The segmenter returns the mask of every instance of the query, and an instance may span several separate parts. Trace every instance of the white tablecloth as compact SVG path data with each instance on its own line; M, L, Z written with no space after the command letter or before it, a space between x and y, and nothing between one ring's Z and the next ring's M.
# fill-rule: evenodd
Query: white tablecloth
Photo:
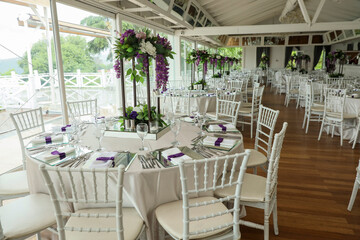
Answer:
M154 210L161 204L181 199L181 187L179 171L177 167L157 169L142 169L140 162L136 159L124 175L124 207L135 207L145 222L148 228L147 235L148 239L158 239L157 234L157 223L155 217ZM27 161L27 168L30 192L33 193L48 193L47 189L41 175L39 168L40 162L28 156ZM137 152L141 144L140 139L128 139L108 137L104 137L102 144L108 151L122 151L127 150L131 152ZM183 122L181 128L178 138L181 146L186 146L191 147L191 139L197 136L198 128L189 123ZM173 135L171 131L162 136L159 140L145 140L145 146L148 146L150 150L171 146ZM82 145L87 146L97 147L97 143L92 135L91 124L84 138ZM239 153L244 151L242 136L239 132L241 139L240 143L229 152L227 154ZM108 182L113 185L114 193L116 190L116 184Z

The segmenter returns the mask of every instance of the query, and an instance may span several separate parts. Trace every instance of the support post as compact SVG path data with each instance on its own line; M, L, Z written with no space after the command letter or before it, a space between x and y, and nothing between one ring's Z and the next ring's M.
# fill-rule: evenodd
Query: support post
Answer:
M53 62L51 44L51 39L49 31L50 31L48 15L47 9L49 8L47 7L43 7L44 14L44 18L46 34L47 45L48 65L49 74L51 93L51 101L54 105L56 101L55 87L55 83L53 66Z
M147 83L146 81L147 87L147 105L148 111L149 125L150 127L150 122L152 121L151 112L151 102L150 93L151 95L150 88L150 83L149 68L149 64L147 67L146 79ZM148 63L149 61L148 56L146 56ZM150 128L149 126L149 130L150 132Z
M56 56L56 60L58 72L59 85L60 89L60 99L62 110L63 117L63 121L65 124L69 124L69 120L66 102L66 94L64 78L64 74L62 57L60 39L59 27L58 20L56 4L56 0L50 0L50 7L52 15L52 20L54 39Z
M136 84L136 80L134 76L133 83L133 106L134 108L137 104L137 99ZM132 72L133 70L132 74L134 74L135 70L136 72L135 63L135 57L132 57Z
M122 111L123 115L121 116L125 117L126 113L126 109L125 92L125 84L124 69L123 58L121 58L120 61L120 71L121 75L120 77L121 91L121 95Z

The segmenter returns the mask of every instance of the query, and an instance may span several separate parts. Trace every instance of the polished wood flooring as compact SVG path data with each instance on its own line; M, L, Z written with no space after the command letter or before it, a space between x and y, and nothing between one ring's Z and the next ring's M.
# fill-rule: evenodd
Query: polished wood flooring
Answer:
M280 111L276 128L276 132L280 131L283 122L288 122L288 126L280 160L278 180L278 215L279 235L275 236L273 231L272 216L270 223L270 239L283 240L293 239L300 240L351 240L360 239L360 195L356 200L351 213L346 210L351 194L356 172L356 168L360 154L360 144L353 150L346 139L342 148L340 144L340 136L331 137L323 134L320 142L317 139L321 125L316 122L310 122L308 135L302 128L304 109L296 109L294 101L290 103L287 109L284 105L284 95L276 95L267 88L263 98L263 105ZM242 239L247 240L263 239L263 231L241 226ZM247 208L247 220L263 223L263 210ZM245 127L244 136L246 148L253 148L254 139L250 139L249 127Z

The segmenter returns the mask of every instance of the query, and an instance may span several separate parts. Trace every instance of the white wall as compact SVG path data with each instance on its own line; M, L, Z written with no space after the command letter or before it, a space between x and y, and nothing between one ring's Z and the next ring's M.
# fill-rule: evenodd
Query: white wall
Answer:
M275 69L280 69L284 68L285 50L285 46L272 46L270 50L270 68Z
M256 47L252 46L248 46L250 47L244 47L243 50L243 69L247 69L249 70L253 69L257 67L256 64Z
M331 46L331 50L334 51L338 49L345 51L347 51L347 45L351 43L353 43L354 47L353 45L353 51L359 50L360 51L360 49L358 49L357 44L358 46L358 42L360 42L360 38L358 38L351 40L342 42L340 43L334 44Z

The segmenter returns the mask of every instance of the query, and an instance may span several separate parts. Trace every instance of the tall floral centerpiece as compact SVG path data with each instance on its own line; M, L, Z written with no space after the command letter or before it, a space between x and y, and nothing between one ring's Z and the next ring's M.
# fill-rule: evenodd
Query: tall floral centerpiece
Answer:
M208 63L210 55L206 50L197 50L193 49L188 55L186 61L187 63L192 64L192 71L191 84L191 88L193 88L193 86L195 79L195 66L198 67L201 62L203 65L203 75L201 81L197 82L200 84L202 84L202 87L203 89L206 84L205 80L206 81L205 77L207 72Z
M263 55L260 60L260 64L259 66L263 69L261 70L266 70L266 69L269 65L269 60L270 60L268 56L267 55Z
M327 71L331 77L342 77L343 75L343 65L344 65L346 61L346 57L345 53L340 50L336 50L336 51L329 52L326 57L326 65ZM336 67L336 62L338 62L339 66L339 72L337 73L335 73Z
M149 113L151 113L150 90L150 86L149 65L151 60L155 58L156 64L156 90L166 91L168 79L168 65L167 57L173 58L173 54L171 46L167 39L159 36L153 36L149 30L136 32L131 28L120 35L115 44L115 57L116 59L114 67L117 74L117 77L121 79L122 91L123 117L126 116L125 91L125 84L123 60L132 60L132 69L128 69L127 73L133 81L134 107L136 106L136 82L143 82L146 76L147 92L147 102L146 106ZM148 114L148 121L152 121L152 115L153 114ZM159 101L158 103L158 111L160 110Z

